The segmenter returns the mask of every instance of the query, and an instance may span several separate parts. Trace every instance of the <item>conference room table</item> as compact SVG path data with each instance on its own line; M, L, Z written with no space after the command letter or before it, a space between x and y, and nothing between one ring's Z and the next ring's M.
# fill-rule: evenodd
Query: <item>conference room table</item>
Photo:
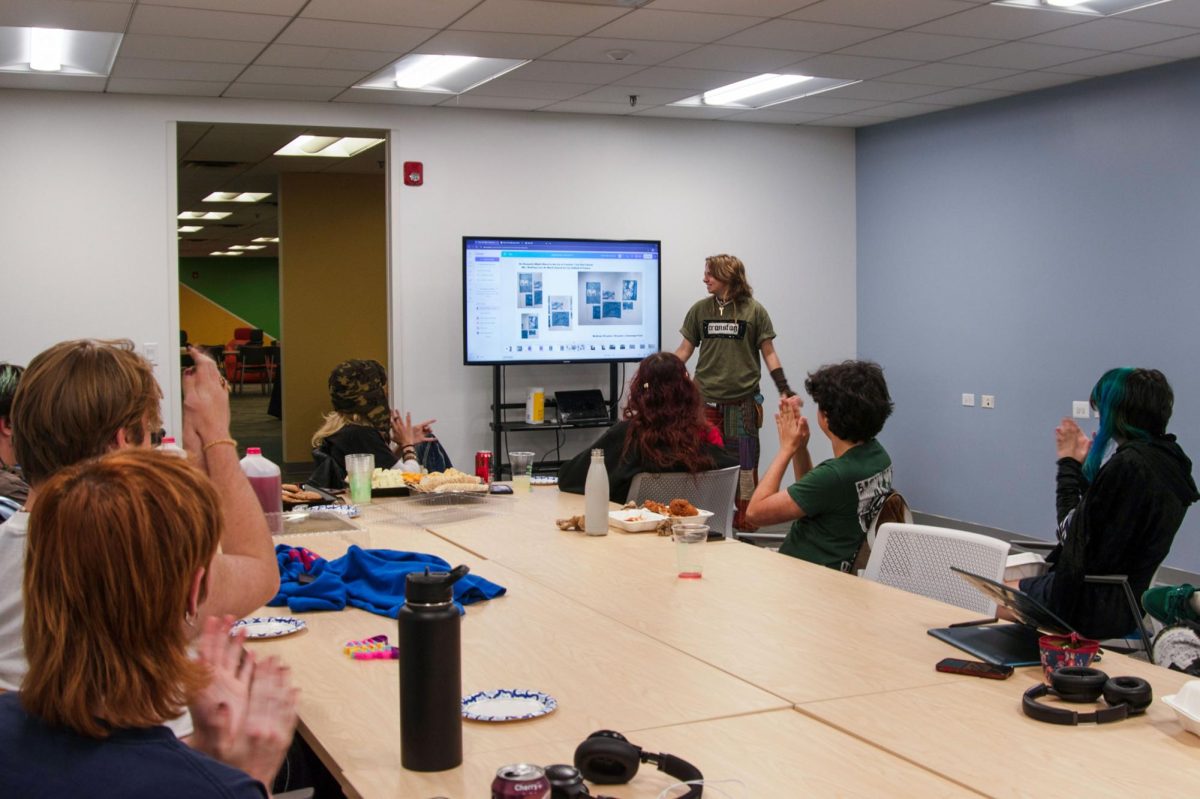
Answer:
M463 694L491 688L528 688L555 696L559 708L543 718L500 724L464 722L464 764L446 772L416 773L400 767L397 661L353 661L342 653L345 642L384 633L395 640L395 621L358 610L296 614L308 622L305 633L252 644L287 661L301 690L300 731L351 797L485 797L497 767L513 762L570 763L575 746L595 729L617 729L649 751L668 751L698 765L729 797L1035 795L1071 792L1160 794L1190 789L1189 771L1200 764L1200 744L1158 699L1146 715L1111 725L1072 728L1041 724L1020 713L1021 692L1041 678L1039 669L1023 669L1006 682L937 673L932 664L958 652L926 634L925 629L975 617L967 611L733 541L706 543L703 579L678 580L670 538L613 531L600 537L559 530L553 520L582 513L582 498L537 486L530 494L490 498L462 513L413 514L411 499L379 500L365 507L354 531L279 537L333 559L351 546L430 552L506 587L506 595L467 607L463 620ZM1187 677L1107 652L1102 665L1112 674L1144 675L1160 695L1174 692ZM614 797L655 797L675 781L645 764L631 784L602 788Z

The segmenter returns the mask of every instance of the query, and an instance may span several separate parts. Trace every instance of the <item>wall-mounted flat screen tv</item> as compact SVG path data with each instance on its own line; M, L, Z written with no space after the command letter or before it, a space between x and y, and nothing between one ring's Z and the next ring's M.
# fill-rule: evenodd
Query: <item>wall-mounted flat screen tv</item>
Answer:
M471 365L637 361L660 349L661 281L661 242L648 240L613 240L511 237L463 237L464 364Z

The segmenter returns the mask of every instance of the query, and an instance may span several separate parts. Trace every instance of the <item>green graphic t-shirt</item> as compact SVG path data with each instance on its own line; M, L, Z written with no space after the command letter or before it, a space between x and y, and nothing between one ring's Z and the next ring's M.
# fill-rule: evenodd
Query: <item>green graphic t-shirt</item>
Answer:
M850 449L841 456L820 463L787 489L790 496L806 514L794 522L779 551L784 554L838 569L843 562L853 559L872 520L878 512L892 487L892 464L889 456L877 439L872 439Z
M764 307L752 298L732 302L721 309L717 305L711 296L694 304L687 314L680 331L684 338L700 350L694 378L705 400L727 402L742 399L758 392L760 376L760 350L762 342L776 337L771 320Z

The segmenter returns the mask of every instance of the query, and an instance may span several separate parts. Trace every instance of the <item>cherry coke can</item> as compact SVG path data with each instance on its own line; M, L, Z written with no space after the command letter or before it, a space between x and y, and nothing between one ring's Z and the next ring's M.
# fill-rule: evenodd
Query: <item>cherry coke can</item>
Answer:
M491 451L477 451L475 455L475 474L485 484L491 484L491 473L493 454Z
M491 787L492 799L549 799L551 792L551 786L543 768L534 764L520 763L503 766L497 772Z

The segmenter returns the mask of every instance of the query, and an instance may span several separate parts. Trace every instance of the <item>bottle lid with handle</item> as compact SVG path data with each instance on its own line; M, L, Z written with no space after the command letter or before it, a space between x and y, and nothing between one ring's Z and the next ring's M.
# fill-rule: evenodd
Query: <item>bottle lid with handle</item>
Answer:
M246 453L248 456L253 455L261 455L261 447L246 447Z
M453 585L469 572L469 567L464 564L456 567L449 572L431 572L428 566L423 572L414 572L407 575L406 582L406 604L419 605L444 605L453 602Z

